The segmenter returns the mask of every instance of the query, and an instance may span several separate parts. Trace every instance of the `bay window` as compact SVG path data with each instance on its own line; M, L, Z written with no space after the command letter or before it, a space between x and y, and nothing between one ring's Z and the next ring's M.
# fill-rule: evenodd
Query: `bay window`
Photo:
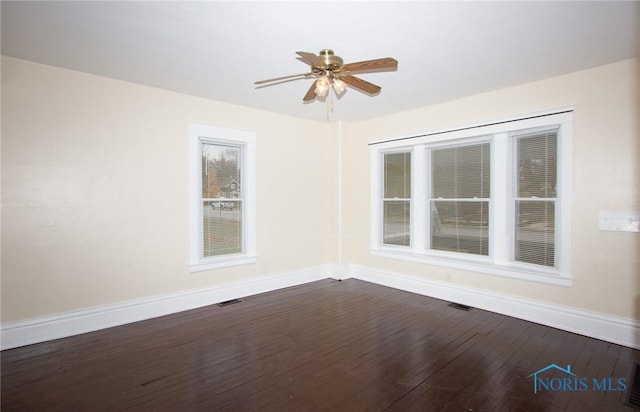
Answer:
M387 141L372 143L372 228L371 251L375 255L446 266L472 271L567 286L571 284L570 264L571 234L571 138L572 110L558 112Z

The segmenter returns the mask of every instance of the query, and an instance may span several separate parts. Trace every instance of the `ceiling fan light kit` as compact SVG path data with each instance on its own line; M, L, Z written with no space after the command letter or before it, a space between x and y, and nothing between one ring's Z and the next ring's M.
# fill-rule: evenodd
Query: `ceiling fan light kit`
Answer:
M284 82L312 77L316 79L303 97L303 102L310 102L318 97L325 98L332 88L338 98L344 94L349 86L370 95L376 95L381 91L381 87L352 75L352 73L365 72L390 71L397 70L398 61L390 57L345 64L342 58L338 56L330 49L323 49L316 55L312 53L299 51L295 53L300 57L296 58L310 66L311 71L306 73L269 79L255 82L255 84L263 87L278 84Z
M324 97L327 95L329 87L329 80L325 77L323 76L315 82L315 86L314 91L315 95L319 96Z
M340 96L344 93L346 92L347 85L341 80L339 79L335 79L332 83L333 88L337 95Z

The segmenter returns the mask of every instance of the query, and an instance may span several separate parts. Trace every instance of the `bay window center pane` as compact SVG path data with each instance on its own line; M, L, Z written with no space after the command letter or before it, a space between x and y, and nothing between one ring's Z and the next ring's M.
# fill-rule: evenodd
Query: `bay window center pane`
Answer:
M479 255L489 255L489 218L490 178L490 143L474 143L465 145L432 149L431 157L430 245L431 249Z
M482 255L489 255L489 201L455 201L433 200L431 204L431 249Z
M436 149L432 150L431 164L432 180L432 198L490 198L490 143L484 143L465 146Z

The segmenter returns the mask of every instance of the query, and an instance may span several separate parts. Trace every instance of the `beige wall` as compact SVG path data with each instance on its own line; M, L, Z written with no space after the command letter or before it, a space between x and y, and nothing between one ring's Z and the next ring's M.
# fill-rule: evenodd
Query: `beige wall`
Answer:
M327 184L331 177L337 143L328 125L203 99L10 58L2 58L2 322L15 321L167 293L222 284L314 267L335 261L336 251L330 237L335 233L335 186ZM188 272L188 123L192 121L257 132L257 264L196 273Z
M338 262L337 188L339 126L289 117L4 57L2 63L2 322L16 321L161 294L228 283ZM342 125L342 261L416 277L549 302L640 320L640 236L636 233L598 231L598 210L640 210L640 101L640 60L633 60L358 123ZM369 253L369 142L538 112L574 104L573 268L574 287L565 288L373 257ZM257 132L257 264L191 274L188 269L187 123L192 121Z
M640 60L630 60L564 76L465 98L450 102L349 125L344 144L345 157L343 178L346 201L344 207L345 260L350 263L420 278L491 291L497 293L560 304L623 317L640 319L640 237L639 233L598 231L598 210L640 210ZM575 277L574 286L567 288L505 278L375 257L369 255L370 207L369 143L378 140L422 134L426 132L458 127L550 110L574 105L573 168L573 205L572 220L573 230L572 273Z

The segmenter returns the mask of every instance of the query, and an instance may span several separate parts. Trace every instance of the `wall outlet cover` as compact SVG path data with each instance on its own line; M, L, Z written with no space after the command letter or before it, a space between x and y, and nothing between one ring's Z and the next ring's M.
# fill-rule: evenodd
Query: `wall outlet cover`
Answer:
M636 211L599 211L599 230L615 231L640 232L640 212Z

